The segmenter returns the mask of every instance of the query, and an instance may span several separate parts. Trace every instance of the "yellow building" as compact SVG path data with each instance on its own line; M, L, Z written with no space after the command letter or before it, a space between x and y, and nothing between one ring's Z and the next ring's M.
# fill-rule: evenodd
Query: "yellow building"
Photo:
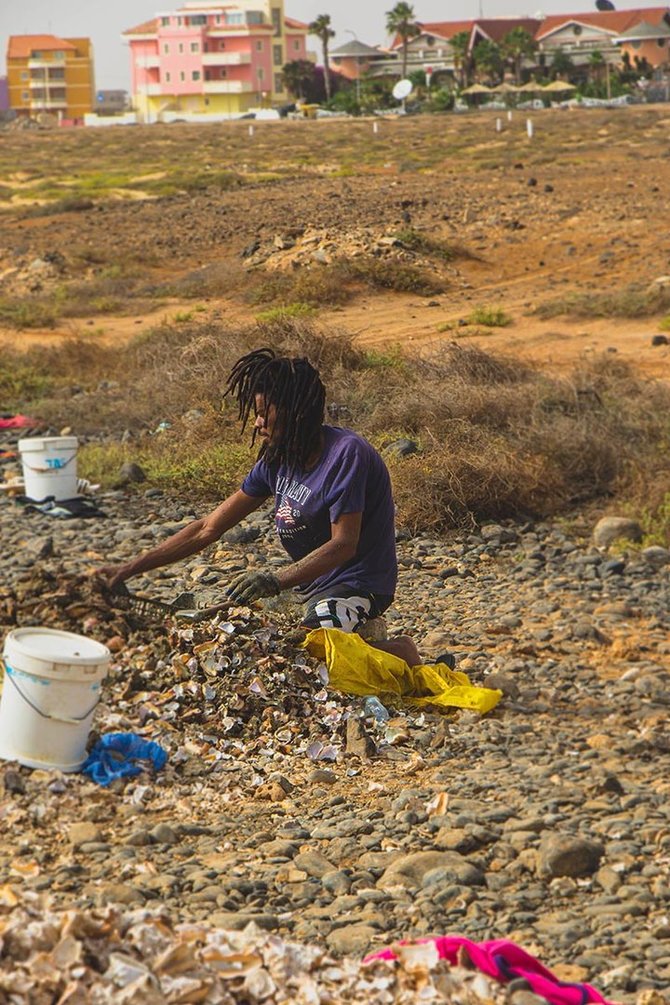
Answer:
M7 53L7 71L10 108L19 114L33 116L45 113L55 114L61 119L82 121L85 114L92 111L94 100L93 54L90 40L86 38L61 38L51 35L21 35L9 37Z

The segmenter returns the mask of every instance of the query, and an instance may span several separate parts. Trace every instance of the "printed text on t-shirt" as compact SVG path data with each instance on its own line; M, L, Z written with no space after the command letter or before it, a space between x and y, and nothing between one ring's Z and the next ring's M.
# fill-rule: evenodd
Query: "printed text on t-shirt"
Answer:
M302 504L307 500L312 493L312 489L306 485L294 480L292 482L288 477L282 476L277 477L276 492L277 494Z

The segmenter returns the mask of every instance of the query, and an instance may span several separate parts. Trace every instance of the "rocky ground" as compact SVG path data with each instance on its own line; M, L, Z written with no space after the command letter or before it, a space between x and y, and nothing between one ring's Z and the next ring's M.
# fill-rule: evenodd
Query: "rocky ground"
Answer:
M102 638L114 651L114 665L97 720L98 730L134 731L161 743L171 755L165 771L102 789L83 777L2 766L5 792L0 807L0 904L10 910L33 893L49 896L55 908L116 905L161 910L175 920L241 929L250 921L285 938L326 947L334 956L359 955L403 937L451 932L478 940L508 936L536 954L566 980L588 980L613 999L629 1003L642 991L670 986L670 743L666 732L670 662L670 567L667 553L605 552L560 524L489 527L448 537L400 535L401 576L396 605L388 614L390 632L411 631L428 657L450 648L473 682L501 688L505 699L484 719L466 711L437 715L390 707L388 723L363 717L362 700L329 693L321 667L294 646L289 605L257 611L241 610L189 629L96 611L77 577L104 561L121 560L160 539L194 515L191 506L150 489L140 494L109 493L99 498L107 519L60 521L0 501L4 583L0 598L0 625L56 623ZM132 584L134 589L170 601L182 590L194 590L201 605L215 600L233 572L262 563L281 564L267 514L260 513L207 554ZM66 583L72 591L67 603L52 598Z

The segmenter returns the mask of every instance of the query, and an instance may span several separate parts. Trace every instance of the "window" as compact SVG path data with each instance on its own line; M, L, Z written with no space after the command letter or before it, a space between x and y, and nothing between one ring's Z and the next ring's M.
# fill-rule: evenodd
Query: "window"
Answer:
M219 51L224 51L226 47L226 44L224 40L223 40L219 42Z
M171 19L167 16L163 16L162 18L161 16L161 26L165 27L169 26L170 20Z
M180 81L185 81L185 73L184 71L180 71Z
M199 81L201 77L200 71L192 71L191 77L192 81Z
M170 49L169 44L165 43L163 46L163 51L165 55L169 55Z
M221 21L221 15L217 14L215 17L215 23L218 25L220 25Z
M262 40L256 42L256 50L261 53L264 49L264 44Z
M212 79L211 71L209 70L205 70L205 81L208 81Z
M273 32L275 36L280 36L282 32L281 19L281 8L273 7L271 13Z
M65 56L65 55L64 51L58 50L53 52L53 58L56 60L64 60Z
M574 25L572 31L573 29L573 35L578 36L582 34L582 27L579 25Z
M32 59L36 59L38 60L43 58L43 54L42 51L38 50L33 50L31 53L31 57Z
M294 40L293 45L294 51L300 51L300 40L295 39L297 40Z
M191 15L189 19L190 26L199 26L206 25L207 21L206 15Z
M28 71L22 71L20 77L21 81L26 81L28 80L30 75L29 75ZM34 79L38 79L37 75L34 74Z
M198 42L191 42L190 47L191 54L192 53L198 53L200 50L200 46Z
M274 88L276 93L282 93L284 89L283 83L283 79L281 74L275 74L275 86Z
M659 38L658 40L657 38L657 43L658 47L662 48L665 47L667 39L663 38Z
M280 45L273 45L273 61L275 66L281 66L283 63L283 47Z
M58 100L65 99L66 95L66 91L64 87L58 88L51 88L51 98Z
M22 91L22 101L26 102L30 100L30 93L26 91Z
M179 43L178 50L180 54L183 54L184 50L184 46L183 43Z
M244 24L244 15L240 13L241 14L226 14L226 24L231 25L240 25Z
M49 72L49 79L52 81L65 79L65 72L64 68L52 68Z
M164 77L166 83L169 83L171 80L171 75L169 71L167 72L165 72Z
M259 82L263 80L264 78L264 71L263 67L258 67L257 70L257 78Z

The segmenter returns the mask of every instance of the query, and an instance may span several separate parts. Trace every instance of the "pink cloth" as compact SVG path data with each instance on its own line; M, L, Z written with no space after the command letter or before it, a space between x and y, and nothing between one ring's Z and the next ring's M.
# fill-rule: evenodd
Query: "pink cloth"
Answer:
M586 1005L591 1002L600 1005L616 1005L607 1001L589 984L561 982L538 960L516 944L502 939L476 943L458 935L432 938L416 940L421 943L431 942L435 944L441 959L446 959L452 964L456 964L459 949L464 949L475 967L483 973L504 983L519 978L525 979L532 991L554 1005ZM377 959L396 959L396 954L388 948L365 958L364 963Z
M27 416L21 415L15 415L10 417L4 418L0 417L0 429L14 429L30 427L36 427L40 424L38 421Z

